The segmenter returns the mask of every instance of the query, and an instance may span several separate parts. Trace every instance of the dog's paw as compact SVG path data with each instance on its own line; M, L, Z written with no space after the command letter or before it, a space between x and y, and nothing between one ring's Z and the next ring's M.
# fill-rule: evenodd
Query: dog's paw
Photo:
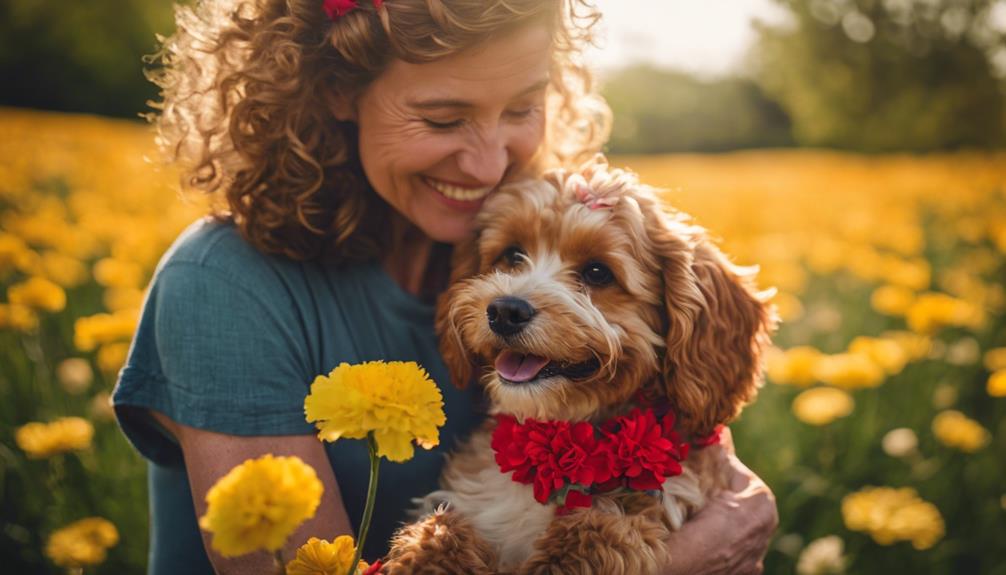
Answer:
M449 510L439 509L434 513L414 523L402 527L393 538L390 551L380 573L387 575L490 575L495 572L496 556L492 549L460 514Z
M519 575L589 575L603 573L607 575L657 575L669 562L670 556L666 543L670 533L666 522L650 512L628 515L589 509L556 518L550 525L543 537L536 542L536 550L518 571Z

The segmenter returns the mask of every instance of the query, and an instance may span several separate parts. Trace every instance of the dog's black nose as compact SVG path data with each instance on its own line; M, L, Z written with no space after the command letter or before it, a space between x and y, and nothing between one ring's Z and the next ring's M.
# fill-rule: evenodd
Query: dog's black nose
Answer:
M534 308L525 300L519 298L506 296L495 299L487 308L487 316L491 330L502 336L509 336L517 333L525 328L535 314Z

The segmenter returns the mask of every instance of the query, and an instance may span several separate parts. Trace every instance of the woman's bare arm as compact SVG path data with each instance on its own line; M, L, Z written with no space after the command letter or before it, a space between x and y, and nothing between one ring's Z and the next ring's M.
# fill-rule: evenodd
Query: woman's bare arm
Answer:
M276 436L237 436L202 430L177 423L160 413L152 411L154 418L174 435L181 445L191 488L197 517L204 515L206 511L205 495L216 481L240 463L269 453L279 456L296 456L315 469L325 488L321 503L314 517L301 525L288 541L283 551L284 560L288 561L296 555L296 550L312 536L330 540L341 534L352 534L351 525L340 495L337 482L322 444L314 435ZM211 549L209 533L202 532L204 544L212 564L220 575L238 574L243 575L270 574L275 572L272 556L265 552L258 552L236 558L224 558Z
M721 450L724 457L729 458L731 473L730 489L712 498L703 509L686 523L681 530L673 533L670 542L672 558L668 575L746 575L763 573L762 561L778 523L778 517L774 497L769 487L736 457L729 432L725 429L722 445L706 448Z

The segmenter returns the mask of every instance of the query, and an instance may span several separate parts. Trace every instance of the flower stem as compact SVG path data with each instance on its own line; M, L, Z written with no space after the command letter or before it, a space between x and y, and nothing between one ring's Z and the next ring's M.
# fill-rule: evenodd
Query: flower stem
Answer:
M360 527L355 554L347 575L355 575L357 571L357 566L361 558L363 546L366 539L369 528L376 499L376 491L377 487L380 457L377 454L377 445L372 432L367 435L367 442L370 460L370 473L367 497L363 516Z

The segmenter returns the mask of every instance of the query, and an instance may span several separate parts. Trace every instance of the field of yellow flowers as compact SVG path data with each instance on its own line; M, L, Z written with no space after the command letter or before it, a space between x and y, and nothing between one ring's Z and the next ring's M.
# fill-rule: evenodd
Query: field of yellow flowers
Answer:
M770 484L778 497L781 525L766 562L767 573L1006 573L1006 317L1006 155L953 154L928 157L865 157L824 152L744 152L720 156L621 157L614 162L635 169L647 183L668 189L668 200L714 232L739 263L761 265L760 283L780 289L775 300L784 319L768 361L768 384L733 429L740 457ZM0 559L16 573L57 573L84 567L86 573L143 573L147 540L145 466L115 427L107 398L126 353L145 285L161 255L179 231L204 211L202 204L179 199L176 174L146 160L156 155L149 130L138 124L92 118L0 109L0 444Z

